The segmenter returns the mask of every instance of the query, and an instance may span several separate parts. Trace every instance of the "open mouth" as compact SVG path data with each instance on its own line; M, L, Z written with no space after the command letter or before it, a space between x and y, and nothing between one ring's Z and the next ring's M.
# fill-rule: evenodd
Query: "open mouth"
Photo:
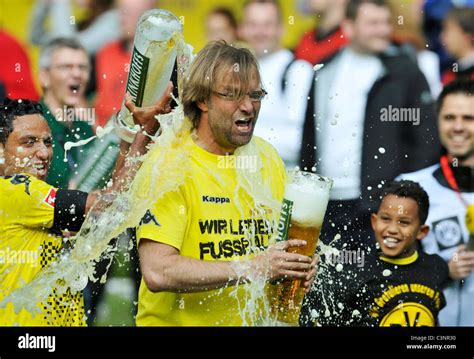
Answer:
M47 173L47 163L41 162L37 163L35 163L30 166L32 167L30 167L34 175L35 175L40 178L45 177Z
M243 118L236 121L235 122L235 123L239 131L243 133L247 133L251 131L253 126L251 118Z
M386 247L390 248L394 248L401 242L402 242L401 240L391 237L384 237L383 242Z
M452 144L459 145L463 144L469 139L465 136L456 135L451 137L451 141L454 143Z
M78 93L79 90L81 86L80 84L73 84L68 86L71 92L75 94Z

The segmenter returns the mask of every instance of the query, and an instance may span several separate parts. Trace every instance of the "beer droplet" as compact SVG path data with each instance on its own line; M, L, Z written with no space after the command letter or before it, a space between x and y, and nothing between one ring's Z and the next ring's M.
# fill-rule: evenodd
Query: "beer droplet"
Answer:
M324 67L324 64L316 64L313 68L314 71L317 71Z
M385 148L381 147L378 149L381 154L384 154L386 152Z

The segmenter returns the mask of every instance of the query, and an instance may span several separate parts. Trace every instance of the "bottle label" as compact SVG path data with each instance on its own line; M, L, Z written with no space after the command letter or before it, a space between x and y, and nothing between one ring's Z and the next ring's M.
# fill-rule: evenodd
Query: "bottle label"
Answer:
M127 82L126 91L131 95L133 103L138 107L142 106L147 76L149 64L150 59L141 54L138 50L134 47L132 55L130 67L130 71Z
M281 209L280 218L278 226L278 234L276 240L277 242L286 241L288 238L288 233L290 225L292 209L293 205L293 201L287 200L288 199L283 199Z

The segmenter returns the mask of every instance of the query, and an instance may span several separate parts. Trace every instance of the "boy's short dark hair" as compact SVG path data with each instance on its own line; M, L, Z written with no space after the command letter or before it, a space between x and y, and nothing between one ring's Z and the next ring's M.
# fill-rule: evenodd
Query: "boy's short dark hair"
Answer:
M43 109L41 105L37 102L32 100L26 99L17 99L13 100L6 98L0 106L0 143L5 145L9 136L13 131L13 122L17 116L21 116L35 114L39 114L43 115Z
M448 84L444 87L442 91L438 97L436 106L437 108L437 113L439 114L443 104L444 100L448 95L455 94L463 94L469 96L474 96L474 81L467 76L461 76Z
M391 194L400 197L410 198L416 201L418 205L418 215L420 220L420 224L424 224L428 216L429 208L429 197L425 190L421 187L419 183L413 181L407 180L403 180L399 181L393 181L389 182L384 186L382 190L381 201L387 196Z
M367 3L368 4L372 4L377 6L390 8L389 4L387 0L351 0L347 3L346 12L346 18L351 20L355 20L357 17L360 6Z

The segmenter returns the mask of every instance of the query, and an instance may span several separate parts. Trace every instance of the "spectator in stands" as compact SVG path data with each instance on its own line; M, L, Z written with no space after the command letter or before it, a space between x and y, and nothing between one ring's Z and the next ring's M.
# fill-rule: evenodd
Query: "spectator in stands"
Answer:
M139 18L144 12L153 8L157 0L117 0L117 7L120 23L120 39L106 44L103 48L98 51L96 57L96 81L97 89L95 101L95 107L97 119L95 126L104 126L113 113L119 111L122 101L122 97L125 91L134 39L136 26ZM110 96L114 93L119 94L119 96Z
M424 187L430 197L430 211L426 222L431 228L429 234L421 243L424 250L431 254L438 254L448 263L451 280L444 292L447 303L446 308L441 311L439 316L440 324L444 326L474 326L474 302L472 297L474 290L474 253L472 245L474 233L469 233L466 223L466 213L468 206L474 205L474 81L467 78L459 78L449 83L443 90L438 100L438 129L442 145L446 151L440 158L438 163L415 172L402 175L398 178L417 181Z
M262 102L258 123L255 129L255 134L265 139L275 146L287 167L295 167L298 163L303 121L306 105L306 99L313 77L313 71L310 64L302 60L295 60L291 51L282 47L282 38L284 30L281 9L278 2L274 0L248 0L244 6L243 19L240 30L241 38L246 41L255 52L259 63L263 83L268 93L267 97Z
M33 10L30 29L30 40L33 44L40 45L44 45L56 37L76 37L89 54L93 55L107 43L116 39L120 36L118 13L113 7L114 0L89 0L77 2L88 11L88 18L77 24L73 14L71 0L38 0ZM50 27L49 31L46 30L46 25L47 19Z
M443 84L447 84L455 78L462 76L467 76L474 80L474 7L461 7L450 10L443 24L443 29L441 35L441 40L447 51L455 60L451 67L446 70L443 74L442 79Z
M39 61L40 71L39 76L43 94L41 102L44 108L44 115L52 132L53 144L53 156L46 181L53 186L64 188L68 188L70 178L78 168L80 162L85 158L87 147L73 148L65 154L64 144L69 141L75 142L93 136L91 124L94 119L94 113L90 107L81 107L84 103L84 93L89 77L90 66L85 48L76 39L64 38L58 38L45 45L41 50Z
M211 41L224 40L228 43L234 43L238 40L237 37L237 31L238 27L237 22L234 15L230 9L223 7L217 7L208 14L206 18L206 33L207 41Z
M411 4L401 3L397 0L390 0L392 11L392 17L393 29L392 40L406 49L408 55L412 57L416 62L423 73L429 84L433 99L437 98L442 88L439 69L440 65L438 54L428 49L427 40L424 35L422 30L423 14L423 0L414 0Z
M376 210L375 204L383 182L392 179L401 172L422 168L437 161L439 143L436 134L436 120L430 92L426 79L413 61L390 42L391 32L391 12L385 0L353 0L348 3L343 29L351 45L342 50L317 73L317 80L309 95L309 103L304 128L301 166L309 170L316 166L317 172L335 179L325 221L321 233L323 242L331 241L338 234L344 238L339 244L370 245L369 213ZM401 111L406 114L401 117Z
M347 40L344 35L340 26L343 19L347 0L299 0L300 9L303 13L308 14L315 15L317 23L316 28L312 29L303 35L296 47L294 52L297 59L302 59L307 61L314 65L321 63L330 58L340 49L347 44Z
M27 98L35 100L39 100L39 95L36 89L31 72L30 63L27 53L21 44L13 37L3 30L0 30L0 52L2 55L2 64L0 67L0 81L3 85L5 94L0 97L0 102L2 101L2 97L7 96L12 99Z

